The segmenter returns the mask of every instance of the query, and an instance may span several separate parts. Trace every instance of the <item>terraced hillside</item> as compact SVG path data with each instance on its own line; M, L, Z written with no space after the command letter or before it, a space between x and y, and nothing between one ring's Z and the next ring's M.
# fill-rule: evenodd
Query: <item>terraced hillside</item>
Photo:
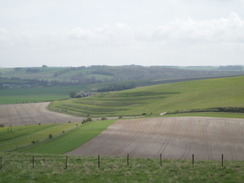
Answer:
M214 108L221 107L235 107L244 108L244 76L239 77L221 78L191 81L175 83L157 85L116 92L105 93L85 98L77 99L73 99L53 102L50 107L51 110L61 112L66 110L66 113L84 116L101 116L138 115L147 114L158 115L164 112L171 112L179 110L193 110Z

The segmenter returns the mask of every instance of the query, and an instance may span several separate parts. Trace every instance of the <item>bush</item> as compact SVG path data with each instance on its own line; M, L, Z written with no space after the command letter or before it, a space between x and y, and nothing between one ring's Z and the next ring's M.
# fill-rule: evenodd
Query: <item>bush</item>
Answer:
M214 107L216 108L211 108L195 109L183 110L179 110L168 112L166 113L169 114L185 113L200 112L229 112L244 113L244 108L242 107Z
M106 117L102 117L101 120L107 120L107 118Z
M119 116L118 119L122 119L123 117L124 116Z
M53 137L53 135L51 134L49 134L49 139L52 139Z
M83 124L89 122L93 120L90 118L85 118L87 119L83 119L81 123Z
M93 120L90 118L85 119L88 121L86 122L89 122Z
M0 124L0 127L4 127L4 124Z
M86 122L85 118L84 120L82 120L81 124L85 124Z

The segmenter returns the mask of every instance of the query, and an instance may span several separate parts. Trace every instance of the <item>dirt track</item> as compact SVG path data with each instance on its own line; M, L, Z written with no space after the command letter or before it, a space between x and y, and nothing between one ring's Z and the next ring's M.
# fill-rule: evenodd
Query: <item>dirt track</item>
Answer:
M207 118L205 117L183 117L179 118L163 118L143 119L121 120L118 121L112 125L100 135L95 138L81 147L67 154L72 155L87 155L118 156L126 156L126 154L136 157L158 158L160 153L162 153L163 158L178 159L191 159L191 155L194 154L196 159L207 160L220 160L221 154L223 153L225 159L234 160L244 160L244 119Z
M58 123L66 123L69 121L74 122L78 122L82 121L82 118L72 116L59 113L52 112L47 110L46 107L50 104L47 102L43 103L38 103L18 104L12 104L0 105L0 124L16 126L23 125L31 125L41 123L41 124Z

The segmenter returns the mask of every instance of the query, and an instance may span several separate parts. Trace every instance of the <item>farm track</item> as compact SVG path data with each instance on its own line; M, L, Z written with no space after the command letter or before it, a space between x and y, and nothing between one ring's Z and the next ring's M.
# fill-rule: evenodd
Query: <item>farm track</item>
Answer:
M125 156L129 154L134 157L158 158L160 153L162 153L164 159L191 159L191 155L194 154L196 159L203 160L220 160L222 154L224 154L224 158L230 160L244 160L244 136L243 132L244 126L244 119L231 119L204 117L174 117L170 118L152 118L119 120L104 131L98 136L84 145L68 153L68 155L79 155L94 156L98 155L107 156Z
M41 123L41 124L62 123L66 123L70 121L73 122L81 122L83 118L68 115L54 112L47 110L47 106L49 105L49 101L44 103L38 103L18 104L8 104L0 105L0 124L4 124L6 126L12 126L31 125L35 125Z

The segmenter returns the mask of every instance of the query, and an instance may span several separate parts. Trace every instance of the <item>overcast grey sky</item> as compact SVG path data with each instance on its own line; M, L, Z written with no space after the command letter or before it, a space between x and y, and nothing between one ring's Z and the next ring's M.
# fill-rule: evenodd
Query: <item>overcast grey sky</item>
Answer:
M244 0L122 0L8 0L0 0L0 67L11 67L40 66L44 64L51 66L114 65L127 65L131 64L142 65L244 65Z

